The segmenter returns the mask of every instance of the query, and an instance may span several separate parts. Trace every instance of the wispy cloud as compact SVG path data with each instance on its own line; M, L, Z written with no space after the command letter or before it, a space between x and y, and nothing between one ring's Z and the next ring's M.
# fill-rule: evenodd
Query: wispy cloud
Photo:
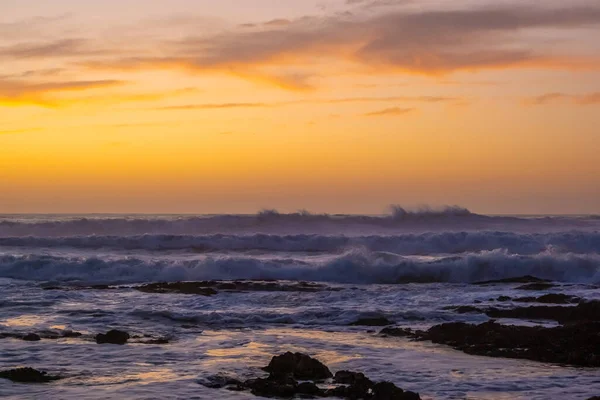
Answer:
M30 104L51 106L54 102L54 97L57 93L79 91L118 86L125 84L125 82L117 80L98 80L76 81L63 81L33 82L24 80L0 79L0 104L9 105L17 105Z
M155 108L161 110L203 110L234 108L264 108L279 107L309 104L334 104L357 103L376 103L399 102L407 102L444 103L448 102L455 103L460 103L466 100L458 97L432 96L393 96L391 97L354 97L326 99L304 99L271 103L253 102L219 103L186 104L160 107Z
M524 99L524 103L528 105L544 105L554 103L569 103L577 105L589 105L600 104L600 92L597 92L585 94L569 94L557 92L554 92Z
M407 108L393 107L394 108L389 108L377 111L366 113L362 115L369 117L394 116L398 116L413 112L415 109L411 108Z

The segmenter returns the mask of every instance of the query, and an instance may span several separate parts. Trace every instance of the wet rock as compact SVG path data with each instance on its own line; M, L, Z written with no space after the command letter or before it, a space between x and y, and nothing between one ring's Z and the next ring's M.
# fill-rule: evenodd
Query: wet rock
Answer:
M366 379L365 375L362 373L358 373L345 370L335 372L334 379L334 383L345 384L353 384L358 381Z
M451 310L456 312L460 314L473 313L480 313L484 312L480 309L476 307L472 306L449 306L442 309L447 310Z
M297 393L297 382L290 380L275 379L271 378L261 378L245 381L244 386L250 389L252 394L263 397L268 397L291 398Z
M315 292L327 290L330 291L337 291L342 289L328 287L321 284L301 281L301 282L284 283L272 280L256 280L252 281L240 280L234 281L208 281L186 282L171 282L154 283L133 287L137 290L148 293L169 293L192 294L211 296L216 294L220 291L235 292L255 291L264 292L275 292L279 291L288 292Z
M48 375L46 371L41 371L31 368L19 368L10 370L0 371L0 378L11 380L11 381L21 383L45 383L61 379L60 377Z
M203 386L214 389L226 388L230 386L235 386L237 387L242 385L242 382L234 378L226 376L220 375L214 375L216 376L211 376L198 382Z
M38 335L34 333L30 333L24 336L23 336L22 340L27 341L32 341L30 342L36 341L40 341L41 339L42 338Z
M130 339L130 335L126 332L117 330L112 330L104 334L100 334L96 335L96 343L101 344L113 344L122 345L126 344L129 339Z
M296 392L301 395L314 396L322 396L324 393L324 391L318 387L315 383L311 382L303 382L299 384L298 384L296 388Z
M576 296L562 294L551 293L553 294L548 294L537 297L523 297L514 299L515 302L534 302L550 304L574 304L579 303L582 299Z
M575 306L539 306L519 307L511 309L506 309L490 308L486 310L486 315L495 318L539 319L544 320L554 320L563 323L578 321L600 321L600 301L594 301L582 302Z
M406 392L389 382L375 383L361 373L346 371L338 371L335 375L333 381L337 386L324 390L318 387L314 381L333 376L328 368L317 360L300 353L287 353L273 357L270 364L265 369L272 373L267 377L252 379L242 382L235 379L219 375L198 382L207 387L218 389L224 388L228 390L250 390L252 394L263 397L276 398L309 397L333 397L352 400L420 400L419 394L411 392ZM301 380L308 380L300 383L296 381L295 376L302 376ZM306 378L309 374L313 378Z
M152 283L136 287L135 289L145 293L168 293L191 294L206 296L211 296L217 294L217 291L212 288L202 285L202 282L184 282L166 283Z
M388 327L380 331L380 334L383 335L398 337L414 337L415 333L412 329L408 328Z
M419 339L430 340L435 343L445 344L469 354L497 357L515 358L586 367L600 367L600 322L584 322L551 328L502 325L491 321L479 325L475 325L459 322L436 325L423 334Z
M288 352L282 355L273 357L268 366L264 368L264 370L274 375L289 375L301 380L323 380L333 376L328 367L319 361L307 355L300 353L294 353Z
M385 326L392 325L395 323L391 321L384 317L371 317L369 318L361 318L354 322L349 325L354 326Z
M538 283L533 283L520 286L515 289L522 290L528 290L535 291L546 290L552 288L556 286L555 284L549 283L540 282Z
M501 279L476 282L474 284L478 285L499 284L522 283L536 283L549 282L548 280L535 277L536 276L527 275L525 276L517 277Z

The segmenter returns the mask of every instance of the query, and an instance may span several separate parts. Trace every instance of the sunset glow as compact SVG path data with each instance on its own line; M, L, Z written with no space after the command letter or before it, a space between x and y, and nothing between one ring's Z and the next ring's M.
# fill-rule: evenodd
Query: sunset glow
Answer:
M2 0L0 10L0 213L156 212L161 213L249 213L268 206L287 212L305 208L317 212L380 213L387 204L459 204L484 213L595 213L600 209L600 40L600 6L595 1L533 1L229 0L216 2L208 0L129 0L98 2L67 0Z

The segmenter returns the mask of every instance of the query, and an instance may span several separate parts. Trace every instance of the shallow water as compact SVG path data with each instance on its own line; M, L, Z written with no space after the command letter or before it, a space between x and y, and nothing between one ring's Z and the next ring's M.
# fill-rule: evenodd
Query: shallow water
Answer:
M84 333L84 337L33 342L0 338L0 369L30 365L68 378L48 385L23 385L0 381L0 395L9 398L89 399L112 398L213 398L234 399L253 398L249 393L210 390L199 384L206 377L220 372L244 378L257 376L272 356L289 350L304 352L320 359L333 370L348 369L361 371L374 380L390 380L402 388L419 392L424 399L584 399L600 393L600 371L526 361L470 356L443 346L377 335L380 328L348 326L361 317L384 316L402 326L421 328L448 321L484 322L489 318L479 314L459 314L443 308L450 305L511 306L511 302L491 301L501 295L516 297L558 292L574 294L587 299L600 299L600 244L599 221L593 218L517 219L455 219L439 221L319 220L277 220L257 223L250 215L239 219L174 217L133 218L129 220L23 216L0 219L0 331L21 333L72 330ZM283 284L301 280L325 282L322 291L225 292L210 296L141 293L130 286L146 282L208 279L277 279ZM93 335L113 328L123 329L134 335L170 336L172 343L161 345L131 343L124 346L94 344ZM473 282L528 274L553 279L561 285L543 292L517 290L518 284L474 285ZM111 290L86 289L81 287L101 283L121 286ZM215 219L226 221L227 235L219 234ZM503 321L522 324L553 323L549 321ZM49 286L59 286L63 290L43 290ZM319 231L325 224L328 234Z

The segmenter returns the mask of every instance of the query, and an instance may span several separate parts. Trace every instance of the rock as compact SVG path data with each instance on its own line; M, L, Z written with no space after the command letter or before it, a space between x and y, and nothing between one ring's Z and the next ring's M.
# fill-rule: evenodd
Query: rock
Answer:
M313 382L297 382L295 376L302 376L301 380L314 380L332 377L331 373L328 368L317 360L303 354L289 352L282 355L273 357L269 366L264 369L272 373L266 378L251 379L243 382L220 375L214 376L198 382L209 388L233 390L235 391L250 390L253 395L264 397L274 398L311 397L334 397L352 400L420 400L419 394L411 392L406 392L389 382L374 383L362 373L347 371L338 371L333 380L335 384L344 384L324 390L320 388Z
M252 394L263 397L291 398L297 393L297 383L294 381L288 381L266 378L268 379L259 378L244 382L244 386L250 389Z
M354 322L349 325L353 326L384 326L393 325L394 323L386 318L384 317L372 317L368 318L361 318Z
M212 288L202 285L202 282L184 282L166 283L152 283L136 287L137 290L147 293L168 293L191 294L210 296L217 294L217 291Z
M406 328L388 327L380 331L380 335L385 335L397 337L414 337L416 333L409 328Z
M229 377L221 375L214 375L216 376L211 376L198 382L202 385L209 388L216 389L225 388L229 386L238 386L242 385L242 382L234 378Z
M511 297L507 296L499 296L497 299L497 301L504 302L506 301L510 301L511 299Z
M501 279L476 282L473 284L479 285L498 284L521 283L533 283L550 282L547 280L535 277L536 276L527 275L525 276L517 277Z
M297 379L304 380L323 380L333 376L329 369L319 361L304 354L288 352L279 356L273 357L268 366L263 369L275 375L290 375Z
M46 372L33 369L34 368L19 368L10 370L0 371L0 378L11 380L11 381L21 383L45 383L61 379L60 377L48 375Z
M460 314L473 313L480 313L484 312L480 309L476 307L472 306L450 306L442 308L445 310L452 310Z
M353 384L358 381L366 379L365 375L362 373L358 373L344 370L336 372L334 376L334 382L341 384Z
M548 294L537 297L523 297L514 299L515 302L534 302L552 304L570 304L579 303L582 299L576 296L561 294L551 293L553 294Z
M421 339L451 346L466 353L485 356L514 358L586 367L600 367L600 322L584 322L551 328L503 325L491 321L479 325L475 325L459 322L436 325L419 337Z
M100 334L96 335L96 342L99 344L113 344L122 345L126 344L130 337L130 336L127 332L116 330L112 330L104 334Z
M520 286L515 289L522 290L528 290L535 291L546 290L555 287L556 285L549 283L540 282L538 283L533 283Z
M42 338L38 335L34 333L30 333L24 336L23 336L22 340L27 341L40 341L41 339Z
M262 291L275 292L279 291L288 292L304 292L333 291L338 291L342 288L332 288L318 283L304 282L282 283L277 281L269 280L257 280L253 281L237 280L235 281L217 281L173 282L152 283L134 287L137 290L148 293L169 293L192 294L207 296L211 296L216 294L220 291L236 292L251 291Z
M539 306L519 307L511 309L506 309L490 308L485 311L487 315L493 318L506 318L531 319L554 320L563 323L578 321L600 321L600 301L596 300L594 301L582 302L575 306Z
M322 396L324 393L324 391L318 387L315 383L311 382L303 382L299 384L298 384L296 388L296 391L298 394L312 396Z

